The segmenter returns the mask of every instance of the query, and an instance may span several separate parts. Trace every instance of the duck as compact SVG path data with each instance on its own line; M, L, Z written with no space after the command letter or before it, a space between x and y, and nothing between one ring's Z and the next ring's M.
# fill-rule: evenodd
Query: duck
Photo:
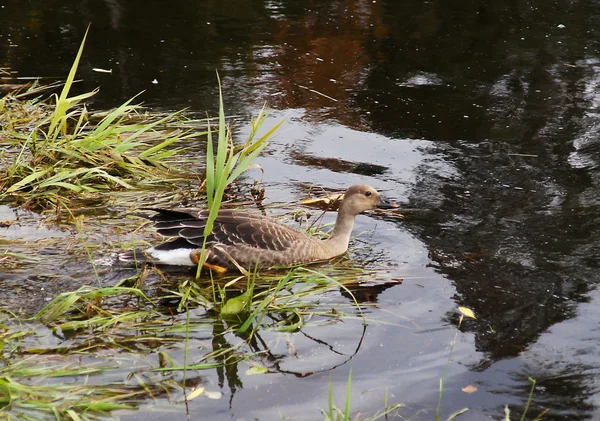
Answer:
M356 216L367 210L397 208L396 203L381 196L372 186L357 183L346 190L340 203L334 227L328 238L319 239L268 216L241 210L223 209L219 210L210 233L207 238L203 266L220 274L233 270L241 272L255 268L290 266L330 260L347 252ZM167 209L143 208L154 213L140 215L152 221L156 232L169 240L145 250L144 257L158 265L197 266L201 258L205 227L209 217L209 211L205 209L183 208ZM130 261L133 253L129 252L129 257L122 258L123 261Z

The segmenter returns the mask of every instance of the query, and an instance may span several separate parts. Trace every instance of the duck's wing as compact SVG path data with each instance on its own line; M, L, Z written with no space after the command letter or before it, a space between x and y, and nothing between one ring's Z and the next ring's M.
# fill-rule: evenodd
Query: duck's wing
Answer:
M219 244L232 246L243 245L265 250L282 251L290 249L296 241L308 237L305 233L281 223L271 218L256 214L246 212L223 209L219 211L210 234L206 239L207 245ZM157 213L151 216L143 215L153 221L158 233L163 236L185 241L194 247L202 247L204 240L204 230L210 213L206 210L178 210L150 209Z

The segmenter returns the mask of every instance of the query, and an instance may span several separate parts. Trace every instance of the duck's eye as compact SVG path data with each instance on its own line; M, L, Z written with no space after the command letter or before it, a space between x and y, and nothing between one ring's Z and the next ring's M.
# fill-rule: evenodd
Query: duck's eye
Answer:
M366 197L368 197L372 196L372 192L370 191L366 191L365 194Z

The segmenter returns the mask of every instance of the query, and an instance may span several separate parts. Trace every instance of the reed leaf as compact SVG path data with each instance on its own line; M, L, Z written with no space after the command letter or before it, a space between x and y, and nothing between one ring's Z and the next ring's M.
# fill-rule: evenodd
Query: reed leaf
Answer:
M52 168L47 168L42 170L36 171L14 184L6 190L7 193L11 193L16 191L28 185L32 182L41 178L49 172L52 171Z
M69 92L74 80L79 63L87 36L89 29L89 25L85 33L77 54L63 88L59 97L55 95L56 99L56 107L51 119L47 137L56 138L57 134L63 130L64 128L66 112L71 106L74 101L79 101L95 94L94 92L87 93L70 99L68 97Z
M200 278L200 270L205 257L206 239L211 232L222 202L222 198L226 187L248 169L259 154L264 149L275 132L282 124L283 120L278 123L260 138L255 140L254 137L266 118L266 106L262 108L256 120L251 120L251 129L249 137L238 152L234 152L235 147L231 138L231 132L226 123L220 77L217 72L217 79L219 87L219 109L216 157L214 151L212 129L208 126L208 140L206 152L206 180L207 204L209 211L209 216L204 231L204 240L196 276Z

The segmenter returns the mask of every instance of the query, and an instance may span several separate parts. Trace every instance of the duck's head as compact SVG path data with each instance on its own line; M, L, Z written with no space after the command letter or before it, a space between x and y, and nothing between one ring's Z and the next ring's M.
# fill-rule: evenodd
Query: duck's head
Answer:
M362 184L356 184L347 189L343 197L340 207L340 212L352 215L356 215L364 211L376 209L376 208L385 209L397 208L399 206L394 202L383 198L373 187Z

